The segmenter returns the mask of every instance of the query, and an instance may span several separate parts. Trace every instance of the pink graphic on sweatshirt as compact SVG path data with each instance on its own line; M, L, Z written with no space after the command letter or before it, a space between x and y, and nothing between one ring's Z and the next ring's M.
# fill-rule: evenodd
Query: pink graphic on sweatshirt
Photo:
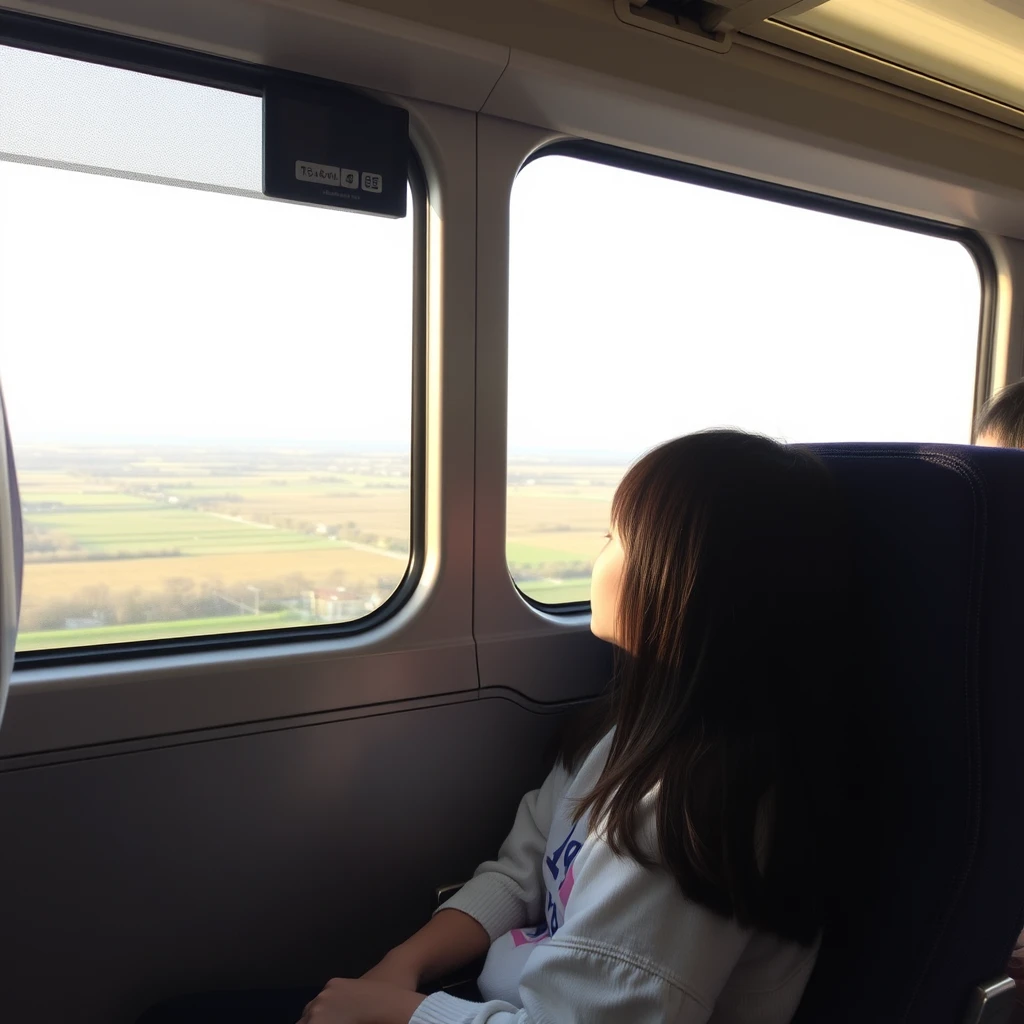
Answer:
M574 885L574 877L573 866L570 865L565 877L558 890L559 895L563 908L565 908Z
M524 931L520 929L513 929L510 934L515 948L525 944L538 943L549 936L549 931L547 925L541 925L536 928L528 931Z
M582 843L572 838L576 828L575 823L561 845L545 858L544 862L551 881L545 883L547 892L546 911L547 925L553 937L564 922L564 910L574 885L573 864L576 857L582 848ZM558 901L554 898L557 891Z

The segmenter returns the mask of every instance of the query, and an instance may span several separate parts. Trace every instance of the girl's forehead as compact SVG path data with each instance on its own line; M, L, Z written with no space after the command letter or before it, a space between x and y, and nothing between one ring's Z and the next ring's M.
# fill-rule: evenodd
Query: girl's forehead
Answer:
M1004 443L997 435L991 432L986 432L978 437L975 445L989 447L1003 447Z

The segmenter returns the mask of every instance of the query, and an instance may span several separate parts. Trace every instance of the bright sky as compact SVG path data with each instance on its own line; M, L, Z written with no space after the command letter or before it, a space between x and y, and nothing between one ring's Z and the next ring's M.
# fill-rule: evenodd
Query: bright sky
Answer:
M511 207L510 392L510 447L542 447L554 436L565 449L602 448L632 454L673 436L712 426L731 425L792 441L881 440L969 442L981 302L979 273L969 250L954 242L564 157L547 157L526 165L515 182Z
M0 47L0 151L234 187L252 194L234 195L25 164L0 161L0 372L15 442L228 442L326 444L352 448L410 442L413 219L393 220L261 199L261 99Z
M0 367L15 443L64 442L328 444L352 448L409 442L413 223L260 199L261 103L256 98L0 47L0 153L192 182L238 191L231 194L0 160ZM566 158L547 156L527 166L514 185L511 216L509 441L511 452L616 452L628 457L667 437L702 427L729 423L791 440L859 439L968 441L980 306L979 276L969 252L958 244Z

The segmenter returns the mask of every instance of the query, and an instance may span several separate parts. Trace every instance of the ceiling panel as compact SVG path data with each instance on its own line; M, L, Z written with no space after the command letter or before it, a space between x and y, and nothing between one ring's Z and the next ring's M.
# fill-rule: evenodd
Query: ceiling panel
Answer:
M828 0L807 10L805 4L797 4L795 12L779 16L775 20L1001 102L1024 111L1024 0Z

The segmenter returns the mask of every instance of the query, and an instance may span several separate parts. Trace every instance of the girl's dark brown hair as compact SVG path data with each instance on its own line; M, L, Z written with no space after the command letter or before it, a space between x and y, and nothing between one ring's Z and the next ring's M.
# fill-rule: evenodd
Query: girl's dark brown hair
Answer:
M607 762L593 789L578 805L575 816L602 823L612 848L648 865L657 859L672 872L685 896L739 923L808 945L823 924L833 822L831 818L845 757L841 738L850 662L843 632L849 627L849 552L841 505L827 469L811 451L734 431L711 431L679 438L650 451L627 472L613 500L612 519L625 551L619 606L620 661L612 690L565 739L561 761L572 770L610 727L615 729ZM658 850L643 841L643 800L653 794Z
M1005 387L987 402L979 415L975 430L976 438L989 434L1003 447L1024 448L1024 381L1019 381Z

